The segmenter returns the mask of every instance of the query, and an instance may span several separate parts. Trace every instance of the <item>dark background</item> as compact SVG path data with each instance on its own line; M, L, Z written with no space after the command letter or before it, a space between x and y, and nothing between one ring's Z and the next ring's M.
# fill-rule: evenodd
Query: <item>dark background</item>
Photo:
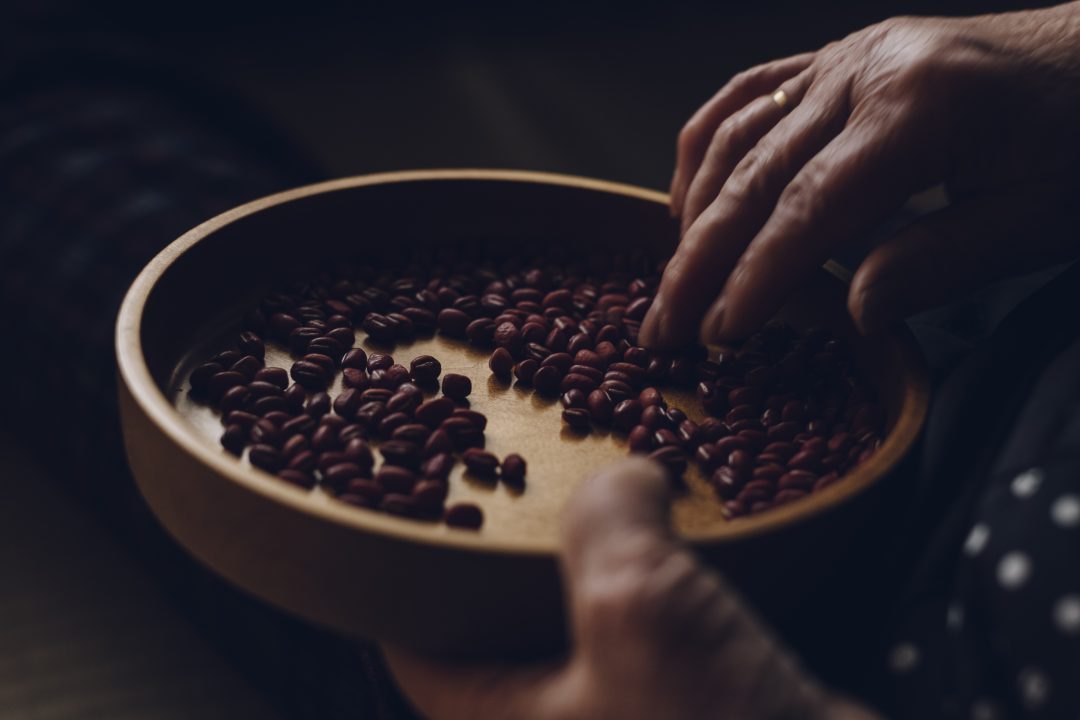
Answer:
M619 2L392 2L383 4L343 2L97 2L22 2L17 42L58 42L149 54L186 72L194 72L273 119L332 175L421 167L458 166L516 167L586 174L661 188L669 181L676 132L689 115L735 72L761 62L818 47L866 25L896 14L969 14L1012 9L1037 3L961 0L949 2L801 2L777 0L732 3L678 0L646 4Z
M138 75L245 132L246 119L258 118L276 128L266 141L307 167L309 179L410 168L453 167L523 168L580 174L667 189L676 134L688 116L734 73L759 62L815 48L873 22L898 14L969 14L1019 8L1007 2L676 2L642 5L615 2L481 3L211 2L109 2L16 2L0 6L0 94L59 73L73 83L103 75L98 63ZM137 504L114 433L95 454L92 467L70 467L64 457L47 457L21 433L0 432L0 477L9 495L0 504L0 718L357 718L375 707L388 718L396 709L394 697L371 697L365 680L380 673L355 646L288 620L229 589L175 548ZM99 421L112 428L116 417L107 410ZM161 246L172 237L146 239Z

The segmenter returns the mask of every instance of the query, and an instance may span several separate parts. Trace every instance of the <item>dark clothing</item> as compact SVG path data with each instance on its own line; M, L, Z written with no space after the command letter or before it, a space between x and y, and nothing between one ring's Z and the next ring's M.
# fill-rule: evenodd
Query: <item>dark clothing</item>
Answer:
M211 574L182 551L151 518L126 468L119 432L112 339L119 303L135 275L163 246L200 222L242 202L318 178L320 174L264 123L237 106L161 73L88 58L69 57L8 75L0 99L0 295L5 312L0 314L0 336L13 343L0 357L7 401L3 428L34 450L68 489L90 504L234 663L290 718L409 718L373 648L344 640L262 605Z
M891 637L879 665L898 717L996 718L1013 717L1049 718L1076 717L1080 702L1080 558L1080 319L1074 310L1080 306L1080 265L1073 266L1018 306L988 338L979 344L939 383L921 449L912 515L899 556L916 558L889 629Z

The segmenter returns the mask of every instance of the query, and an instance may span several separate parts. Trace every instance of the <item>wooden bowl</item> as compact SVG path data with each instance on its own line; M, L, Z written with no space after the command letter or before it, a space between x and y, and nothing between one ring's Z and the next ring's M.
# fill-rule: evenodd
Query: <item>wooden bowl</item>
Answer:
M383 174L326 182L256 200L211 219L170 244L138 276L122 305L117 326L120 401L127 452L136 480L154 513L175 538L206 565L254 595L315 622L349 634L410 645L431 651L519 653L557 645L563 641L561 591L555 561L561 510L575 485L591 471L626 454L625 441L607 432L580 437L562 431L559 405L489 378L485 354L441 337L395 349L405 360L427 351L439 356L446 370L470 375L474 382L473 406L489 416L488 446L499 455L518 450L530 461L526 490L520 494L453 475L451 499L470 498L483 506L487 520L480 533L402 519L344 505L319 491L308 492L291 486L225 453L219 446L220 419L188 398L186 380L192 366L236 333L240 312L276 282L336 257L356 257L383 243L429 246L464 238L491 241L496 249L558 240L585 249L645 247L663 257L673 249L677 236L662 193L595 180L529 172L452 170ZM878 452L837 484L806 499L757 516L724 522L714 493L694 470L687 475L688 491L673 503L676 528L771 616L784 617L880 508L882 482L915 441L925 417L928 389L920 355L907 331L864 340L853 331L845 307L846 286L831 269L825 269L780 313L794 325L825 324L850 341L861 373L876 388L887 414L887 437ZM690 396L667 392L668 399L694 416L698 405ZM269 364L284 364L285 355L269 353Z

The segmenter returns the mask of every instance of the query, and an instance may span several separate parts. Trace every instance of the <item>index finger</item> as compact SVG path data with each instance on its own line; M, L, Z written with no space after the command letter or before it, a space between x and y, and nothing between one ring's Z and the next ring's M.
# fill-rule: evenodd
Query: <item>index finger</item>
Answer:
M639 331L639 342L644 346L662 350L676 349L697 338L702 316L721 291L728 276L746 247L766 222L779 196L792 177L841 130L848 111L846 88L841 78L826 76L816 78L802 101L753 147L731 173L717 197L690 227L667 264L658 289Z
M933 183L935 176L942 174L941 159L947 156L931 147L927 138L917 136L919 124L883 111L851 123L799 171L782 193L770 217L739 258L720 295L701 321L701 338L708 343L745 337L755 331L778 310L786 298L836 250L869 230L905 202L911 194ZM911 148L919 148L920 152L913 155Z

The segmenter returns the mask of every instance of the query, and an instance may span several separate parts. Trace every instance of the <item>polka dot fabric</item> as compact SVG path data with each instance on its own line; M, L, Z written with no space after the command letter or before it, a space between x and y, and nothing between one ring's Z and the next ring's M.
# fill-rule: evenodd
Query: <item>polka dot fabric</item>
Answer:
M1001 393L1002 422L983 424L981 451L946 467L966 476L955 481L943 522L939 523L912 586L904 596L890 638L881 651L880 666L890 688L888 708L894 717L994 720L1005 718L1080 718L1080 346L1075 329L1057 327L1057 336L1040 322L1019 331L1030 334L1051 347L1042 357L1031 352L1027 371L1012 374L1020 380ZM945 448L966 421L962 410L954 423L931 428L929 442ZM997 369L1000 377L1010 377L1012 358L991 348L989 357L982 360L981 371ZM994 385L971 381L969 390L975 393ZM1076 267L1064 277L1077 278Z

